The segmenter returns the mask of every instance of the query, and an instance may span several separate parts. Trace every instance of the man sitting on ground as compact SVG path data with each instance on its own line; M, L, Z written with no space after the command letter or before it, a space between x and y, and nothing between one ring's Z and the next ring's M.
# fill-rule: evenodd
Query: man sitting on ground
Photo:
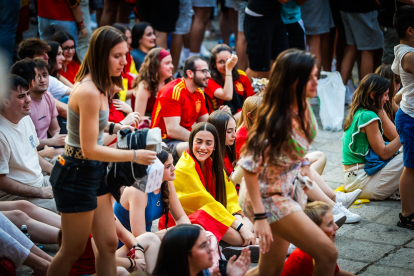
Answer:
M34 125L30 117L30 107L31 99L29 93L29 85L24 79L16 75L10 75L9 80L10 87L1 103L0 112L0 201L27 200L38 206L57 212L55 200L53 198L53 192L49 180L49 175L42 175L42 170L50 174L52 169L52 165L40 156L37 152L36 148L39 143Z
M47 91L49 81L48 64L46 61L40 58L36 58L35 60L37 71L37 75L35 79L34 86L30 89L31 103L31 112L30 116L35 126L38 138L40 142L38 146L38 150L42 149L46 146L59 147L64 146L65 142L64 140L66 135L60 135L60 127L57 120L58 112L56 108L53 96ZM63 148L55 149L55 155L63 154ZM48 138L48 132L49 134L51 138Z
M192 56L185 61L183 72L183 78L172 81L163 87L159 92L152 115L152 121L151 128L158 127L161 129L163 141L166 143L173 153L174 160L178 161L183 151L187 149L189 136L193 125L198 122L203 122L207 120L208 116L208 112L205 103L205 94L199 87L206 87L210 77L210 73L208 65L200 56Z

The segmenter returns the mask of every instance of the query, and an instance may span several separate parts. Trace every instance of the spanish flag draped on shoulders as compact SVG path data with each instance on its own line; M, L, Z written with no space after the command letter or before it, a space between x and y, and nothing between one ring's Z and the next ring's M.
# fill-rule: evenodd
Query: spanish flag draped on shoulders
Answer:
M227 200L227 208L215 199L215 182L212 169L212 161L210 158L205 161L204 168L204 175L197 161L186 150L182 155L177 164L175 172L176 178L173 182L180 202L184 210L189 217L192 224L198 224L204 227L208 231L212 232L219 241L236 218L232 214L241 211L238 201L238 196L235 187L227 178L225 173L226 192ZM164 224L160 222L160 226ZM165 219L163 217L160 221ZM169 221L173 221L171 218Z

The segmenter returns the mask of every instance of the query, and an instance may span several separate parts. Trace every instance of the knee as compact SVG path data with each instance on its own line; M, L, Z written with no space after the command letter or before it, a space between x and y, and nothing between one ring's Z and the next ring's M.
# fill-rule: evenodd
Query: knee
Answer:
M37 208L35 207L37 206L32 203L28 201L24 200L18 200L20 201L16 201L16 209L20 210L24 212L26 212L26 210L31 210L29 209Z
M155 246L159 247L161 243L161 241L160 239L157 235L153 233L148 232L141 235L136 238L137 242L144 247L145 251L146 250L150 247L155 247Z
M99 241L95 240L96 246L100 255L104 254L115 255L118 245L118 239L116 238L106 238L106 239L102 241L103 240Z
M13 217L21 223L23 224L23 223L27 222L30 218L26 213L20 210L13 210L15 211L11 211Z
M323 164L326 164L327 159L325 154L323 152L319 151L317 151L316 153L315 151L317 161L323 162Z

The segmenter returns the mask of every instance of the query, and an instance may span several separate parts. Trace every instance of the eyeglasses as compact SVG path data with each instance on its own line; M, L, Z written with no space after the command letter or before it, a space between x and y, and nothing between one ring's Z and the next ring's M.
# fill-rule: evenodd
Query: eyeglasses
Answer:
M74 45L74 46L62 48L63 52L70 52L71 50L76 51L76 45Z
M198 71L202 72L204 75L211 74L211 71L208 69L204 69L200 70L191 70L195 72Z

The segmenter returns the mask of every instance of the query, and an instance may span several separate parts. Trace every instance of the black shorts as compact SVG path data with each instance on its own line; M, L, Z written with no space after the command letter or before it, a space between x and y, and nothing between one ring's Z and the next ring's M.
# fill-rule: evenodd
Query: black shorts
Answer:
M107 187L105 179L107 171L107 164L99 161L77 159L69 156L63 155L65 162L64 166L59 162L56 163L52 170L50 178L50 182L52 186L57 208L58 211L62 213L72 213L92 211L97 208L97 197L108 193Z
M137 3L136 10L141 21L149 22L156 31L162 32L171 33L175 31L176 23L179 17L180 10L179 9L179 0L148 0L144 1L138 1Z
M304 31L301 25L297 22L289 24L285 24L286 29L288 34L288 38L289 48L295 48L303 50L305 50L305 42Z
M270 71L270 66L271 60L275 60L280 53L289 48L288 39L286 29L280 16L278 17L271 17L267 16L255 17L245 14L244 31L247 43L247 55L248 53L249 66L251 70L259 72L265 72Z

